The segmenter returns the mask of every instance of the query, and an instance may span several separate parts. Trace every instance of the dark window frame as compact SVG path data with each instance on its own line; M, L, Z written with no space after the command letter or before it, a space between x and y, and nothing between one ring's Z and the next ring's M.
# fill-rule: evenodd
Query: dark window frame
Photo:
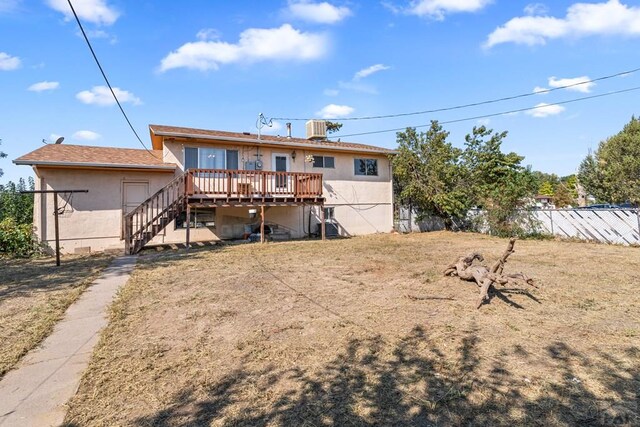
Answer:
M366 158L354 158L354 176L378 176L378 159ZM359 163L363 161L365 163Z
M200 155L199 150L204 149L208 149L221 150L225 152L225 165L224 169L237 170L239 169L239 150L231 149L207 147L194 147L190 146L184 148L183 159L184 170L191 169L197 169L201 168L199 163ZM188 162L188 156L187 154L188 150L195 150L195 157L196 167L189 167ZM235 164L235 168L230 169L229 166L230 161ZM235 153L235 160L233 157L233 153ZM190 160L194 160L193 156Z
M335 156L327 156L315 155L313 156L314 160L312 167L315 168L335 169ZM327 166L327 159L331 159L332 166ZM321 165L316 165L316 161L320 159L321 159Z
M335 207L333 206L326 206L322 209L324 209L324 213L325 221L334 221L335 219Z
M216 229L217 221L217 211L215 208L211 209L205 209L193 208L190 213L191 220L191 224L190 228L203 228ZM186 211L182 211L174 222L174 230L186 229L185 220L186 222ZM213 226L205 224L213 222ZM213 220L206 221L210 218L213 218Z

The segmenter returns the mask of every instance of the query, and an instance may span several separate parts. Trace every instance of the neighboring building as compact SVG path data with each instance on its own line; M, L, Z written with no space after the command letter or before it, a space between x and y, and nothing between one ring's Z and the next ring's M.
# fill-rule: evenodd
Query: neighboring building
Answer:
M63 194L58 195L61 249L63 253L86 252L120 249L136 252L146 243L184 243L188 236L191 241L242 238L257 231L263 210L267 231L283 238L297 238L320 233L322 218L326 218L327 232L347 236L393 231L392 177L389 156L393 150L360 144L328 141L324 136L324 121L308 123L308 139L250 134L154 125L149 126L153 150L67 145L46 145L15 160L15 164L32 166L36 176L36 190L74 190L87 189L89 193ZM53 194L35 194L34 224L37 235L44 243L53 246L54 235Z
M553 202L553 198L552 196L544 195L538 195L536 196L535 197L535 204L537 208L544 209L555 209L555 206Z

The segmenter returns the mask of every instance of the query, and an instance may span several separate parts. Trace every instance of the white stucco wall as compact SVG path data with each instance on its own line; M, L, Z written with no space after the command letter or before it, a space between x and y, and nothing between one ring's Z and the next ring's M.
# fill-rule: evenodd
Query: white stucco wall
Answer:
M59 217L59 228L61 252L66 253L100 251L125 248L121 239L122 215L122 194L124 182L149 182L149 196L173 179L173 173L165 173L66 169L36 168L36 189L53 190L87 189L89 193L77 193L72 196L61 194L58 199L59 208L65 207L64 211ZM53 194L40 195L36 194L34 201L34 224L38 238L51 248L55 248L54 209Z
M184 161L184 147L212 147L238 150L240 169L245 162L260 159L263 163L263 170L272 170L273 153L288 156L288 171L323 173L323 192L326 207L334 207L334 222L341 235L348 236L392 231L393 225L392 189L389 161L385 154L357 154L348 152L247 146L224 144L185 144L167 141L165 145L165 162L178 164L180 174ZM59 218L61 248L63 253L98 251L125 248L121 239L123 188L124 182L148 182L150 196L175 177L173 173L127 171L120 170L36 168L36 189L88 189L88 193L74 194ZM294 238L300 238L317 231L320 218L318 206L267 207L265 217L267 223L277 224ZM216 208L215 213L215 227L191 229L191 240L196 241L236 238L243 235L244 225L260 220L249 218L249 208ZM53 195L35 196L34 221L37 235L46 244L54 248ZM174 222L153 239L152 243L184 243L186 235L185 229L177 229ZM378 160L378 176L359 176L354 173L354 158L370 158ZM335 158L335 168L314 168L312 163L304 162L307 155L331 156ZM64 206L68 198L60 196L59 207Z
M184 143L173 141L165 141L164 148L166 161L175 163L183 169L184 159L184 147L211 147L238 150L241 169L244 162L259 159L263 162L263 170L273 170L272 160L274 153L287 155L290 172L323 173L323 195L326 199L325 207L335 207L335 221L342 236L349 236L376 233L384 233L393 231L393 201L390 163L387 155L374 153L358 153L278 147L278 148L235 145L229 144ZM376 159L378 164L378 176L366 176L354 175L354 158L367 158ZM312 163L305 162L306 155L316 155L331 156L335 158L335 168L314 168ZM295 213L291 216L301 215L307 218L309 209L313 209L312 222L312 233L316 230L315 226L319 221L316 208L305 207L303 214ZM297 234L305 236L309 227L300 225ZM285 221L282 215L278 215L277 221ZM295 150L295 160L292 155Z

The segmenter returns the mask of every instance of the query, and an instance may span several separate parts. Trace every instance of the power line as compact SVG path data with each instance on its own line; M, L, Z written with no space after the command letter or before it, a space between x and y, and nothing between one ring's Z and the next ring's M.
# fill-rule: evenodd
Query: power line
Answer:
M512 110L489 114L438 122L441 124L448 124L493 117L510 114L528 111L572 103L619 94L640 90L640 86L634 87L606 93L602 94L588 96L559 102ZM430 126L430 124L424 124L426 125L411 126L407 126L400 128L389 129L357 133L331 136L334 138L341 138L366 135L392 132L403 131L408 127L417 128L422 128Z
M97 65L107 85L121 112L129 126L132 131L139 142L147 152L155 158L156 157L146 146L142 140L133 126L122 106L114 91L92 46L87 36L79 18L71 1L72 0L67 0L72 12L86 42Z
M490 104L527 97L543 94L587 84L605 80L630 74L640 71L640 67L634 69L600 77L571 84L543 90L488 100L442 108L404 113L358 117L342 118L338 120L342 121L371 120L378 119L393 118L434 113L454 110ZM309 118L289 118L275 117L271 120L303 121L312 120Z

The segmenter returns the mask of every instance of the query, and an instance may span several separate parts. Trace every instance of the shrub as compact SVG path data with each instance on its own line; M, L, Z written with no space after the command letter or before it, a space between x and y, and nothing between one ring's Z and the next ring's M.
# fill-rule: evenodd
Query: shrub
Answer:
M18 224L14 218L6 218L0 222L0 255L9 255L21 257L29 257L39 252L39 247L33 233L33 226L30 224Z

